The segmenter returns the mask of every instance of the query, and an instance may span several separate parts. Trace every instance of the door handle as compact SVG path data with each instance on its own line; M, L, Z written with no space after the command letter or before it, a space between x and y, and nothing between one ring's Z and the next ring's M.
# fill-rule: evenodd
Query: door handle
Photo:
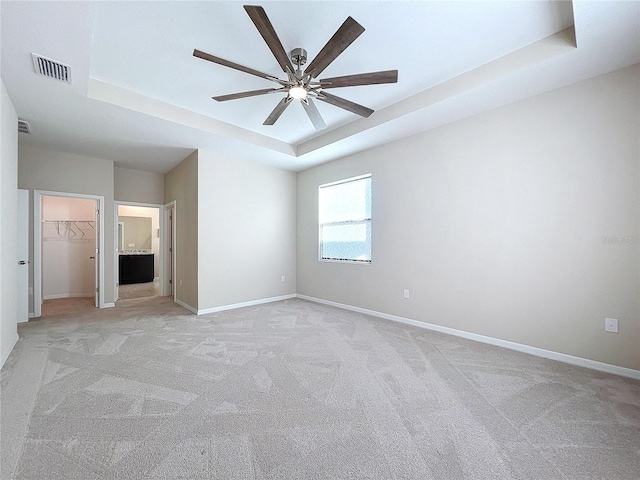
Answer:
M27 263L26 261L22 260L17 263L20 265L26 265Z
M93 256L90 256L89 259L94 259L97 257Z

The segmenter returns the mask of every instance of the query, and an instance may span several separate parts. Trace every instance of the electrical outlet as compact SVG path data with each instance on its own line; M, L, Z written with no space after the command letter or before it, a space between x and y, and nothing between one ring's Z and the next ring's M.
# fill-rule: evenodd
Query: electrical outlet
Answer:
M286 278L285 275L282 275L281 278L281 282L285 282Z
M406 299L409 299L410 298L410 294L408 289L404 289L403 293L403 297Z
M618 333L618 319L610 318L605 318L605 331L607 332Z

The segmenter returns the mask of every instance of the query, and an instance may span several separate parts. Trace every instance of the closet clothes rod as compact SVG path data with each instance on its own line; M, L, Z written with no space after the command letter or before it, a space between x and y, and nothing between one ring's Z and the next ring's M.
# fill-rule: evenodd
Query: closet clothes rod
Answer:
M42 220L42 223L51 223L58 224L62 223L67 224L78 224L82 223L86 224L93 229L95 229L94 224L95 224L95 220Z
M95 223L95 220L69 220L61 219L59 220L42 220L43 223L47 223L64 222L86 223Z
M43 220L42 224L54 224L58 237L69 239L83 239L85 236L85 232L79 224L86 224L91 230L95 230L95 220ZM65 230L61 232L61 226Z

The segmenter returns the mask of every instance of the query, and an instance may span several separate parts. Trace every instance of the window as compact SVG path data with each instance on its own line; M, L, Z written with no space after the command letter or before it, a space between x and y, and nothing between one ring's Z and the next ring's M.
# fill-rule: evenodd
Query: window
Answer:
M371 263L371 175L369 174L319 186L319 260Z

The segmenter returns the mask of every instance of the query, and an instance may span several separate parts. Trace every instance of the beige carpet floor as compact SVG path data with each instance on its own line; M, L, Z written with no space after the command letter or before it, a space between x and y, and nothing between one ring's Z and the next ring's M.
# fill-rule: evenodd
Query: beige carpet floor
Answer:
M196 317L163 297L120 301L114 309L77 308L74 314L59 308L44 319L19 325L20 340L1 373L1 480L22 479L448 479L640 479L640 382L560 363L296 299Z

